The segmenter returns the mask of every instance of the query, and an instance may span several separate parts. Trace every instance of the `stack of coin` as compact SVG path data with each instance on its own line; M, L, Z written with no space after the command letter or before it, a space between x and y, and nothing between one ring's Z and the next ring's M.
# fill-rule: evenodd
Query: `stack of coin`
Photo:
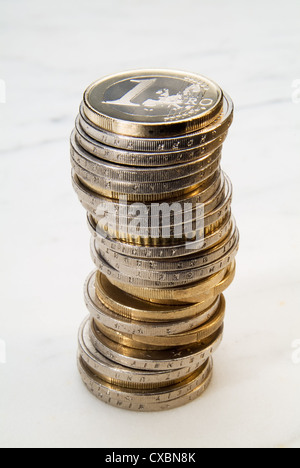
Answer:
M89 315L80 328L79 339L78 367L83 380L90 391L102 401L121 408L139 411L157 411L178 407L197 398L208 386L212 377L212 355L222 339L225 310L224 292L235 277L235 259L239 243L239 234L231 212L232 184L220 167L222 147L233 119L233 102L213 81L199 75L165 70L144 70L120 74L97 81L86 90L71 138L71 158L73 186L87 213L89 228L92 234L91 254L97 269L89 276L85 286L85 299Z

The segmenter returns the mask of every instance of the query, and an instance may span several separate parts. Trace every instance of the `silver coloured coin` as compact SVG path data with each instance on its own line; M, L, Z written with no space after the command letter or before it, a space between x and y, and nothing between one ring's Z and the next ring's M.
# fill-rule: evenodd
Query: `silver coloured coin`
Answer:
M162 350L147 350L135 349L123 346L114 342L105 336L98 330L93 321L91 321L90 332L90 337L94 347L102 354L109 359L126 367L143 370L158 371L169 371L182 368L188 368L195 365L199 367L202 364L216 351L222 341L224 326L210 337L188 347L181 347Z
M202 76L189 73L167 70L136 70L100 79L94 83L85 91L83 101L83 110L88 119L100 128L122 135L128 135L149 138L154 138L158 136L174 136L199 130L215 120L222 110L223 106L223 93L219 86L210 80Z
M73 131L70 142L71 144L71 157L83 168L99 177L108 179L115 182L146 183L155 183L175 180L185 178L207 168L214 162L220 159L222 150L221 146L201 159L196 159L191 162L178 164L170 166L160 167L140 167L126 166L109 162L94 156L78 145L75 136L75 131Z
M162 402L174 399L187 394L203 382L211 371L212 367L212 363L210 359L205 362L205 364L194 371L194 373L186 378L181 382L165 387L150 389L142 389L128 388L106 382L93 372L93 370L87 367L85 363L82 363L98 383L110 390L112 396L117 396L121 399L135 401L141 403L156 403L158 398Z
M174 335L190 331L199 327L210 320L216 313L220 306L220 297L217 297L212 306L211 306L200 314L191 318L174 322L158 323L150 322L152 323L134 321L121 316L108 309L98 298L95 291L95 283L96 271L89 276L84 288L85 294L85 301L87 308L94 320L111 329L123 333L135 335L154 336L167 336Z
M113 163L126 166L145 167L151 168L154 167L161 167L184 164L203 158L217 150L226 140L228 133L227 131L205 144L197 147L181 151L175 151L163 153L157 153L135 152L112 147L102 144L89 136L83 129L80 123L79 115L76 120L75 131L75 138L78 145L95 157Z
M223 109L213 122L202 130L188 134L183 134L174 138L151 138L147 139L143 138L133 137L112 133L98 127L88 120L84 113L83 104L80 105L79 122L85 133L97 141L109 147L117 148L137 152L148 152L161 153L187 150L193 148L205 145L219 137L229 130L233 120L233 112L234 108L232 100L228 95L224 94L223 105Z
M195 377L191 382L186 385L182 384L182 388L178 385L176 389L170 387L161 392L145 394L134 392L129 392L128 390L108 384L95 375L83 362L79 357L78 362L78 368L83 382L91 393L103 402L122 409L140 412L149 412L170 410L186 404L198 398L208 387L212 378L212 366L211 362L208 371L204 371L199 377Z
M236 242L237 234L237 229L234 219L231 232L224 242L209 250L197 252L197 254L189 255L180 259L160 260L155 260L151 259L147 260L137 258L118 253L106 247L102 248L98 246L98 250L107 262L115 267L117 264L122 271L130 271L139 269L143 270L160 271L169 271L173 272L184 270L188 270L201 267L218 260L228 252Z
M113 206L114 211L118 216L119 221L123 221L123 225L131 219L135 219L140 212L145 210L145 214L143 211L141 218L145 218L148 222L146 227L141 226L139 230L140 237L150 237L150 227L149 219L157 210L165 208L167 202L163 202L162 204L158 203L153 203L149 206L142 204L133 204L132 211L128 208L128 204L114 205ZM232 192L233 194L232 184L229 178L225 176L225 192L224 197L218 197L219 204L211 211L205 210L205 203L201 204L201 215L206 214L201 225L206 227L216 223L218 220L223 219L230 210L232 201ZM176 219L176 215L182 215L182 207L184 207L186 213L193 212L195 217L200 215L196 210L200 204L196 196L191 198L190 201L186 201L187 208L184 203L180 204L172 203L169 207L174 213L175 221ZM125 214L120 213L120 208L125 207ZM180 227L183 221L180 216ZM96 226L99 228L101 233L101 226ZM167 223L163 224L167 227ZM173 226L178 225L173 223ZM195 221L193 216L192 220ZM188 231L187 234L191 234Z
M129 368L114 362L108 359L96 350L91 341L90 336L90 320L88 316L82 324L80 328L78 337L79 347L79 354L88 367L97 373L99 376L112 382L123 382L124 387L130 386L132 387L137 386L147 388L154 388L164 384L164 386L170 385L170 382L177 381L186 377L194 372L200 367L200 363L196 362L188 367L182 367L178 369L160 371L154 370L152 371Z
M170 215L170 208L168 205L168 218L165 216L163 220L155 214L149 218L117 219L115 215L112 219L105 217L99 217L99 215L95 218L88 214L88 223L95 227L95 231L102 236L108 236L120 240L128 241L134 244L144 244L149 246L156 245L176 245L180 243L186 242L188 254L190 244L194 241L198 241L198 251L202 251L206 250L206 245L205 238L221 226L231 213L231 204L232 196L229 190L221 204L208 214L203 216L202 206L190 212L190 218L187 224L183 224L183 214L175 215L173 220Z
M145 195L170 194L174 192L187 189L203 182L211 176L218 170L221 159L221 155L211 164L204 169L198 172L182 178L175 180L160 182L147 183L135 182L119 182L116 180L112 180L104 176L105 177L98 176L82 167L71 155L71 163L72 167L79 178L84 183L90 187L94 187L99 190L103 189L104 190L120 194L133 194L145 196Z
M192 210L199 204L203 205L204 214L208 214L216 208L223 200L229 184L229 179L222 173L217 172L214 180L209 188L198 193L197 189L189 194L184 198L174 199L170 200L175 215L176 214L180 205L180 211L189 212L191 207ZM81 203L88 213L95 217L106 207L111 206L112 210L120 220L123 218L122 214L124 210L128 219L135 217L131 212L131 205L135 205L136 202L126 201L122 198L117 201L100 195L92 191L82 184L76 175L73 170L72 175L72 179L73 187ZM151 215L152 203L143 203L144 210L147 211L147 216ZM139 214L144 217L144 212ZM164 203L169 202L164 199Z
M211 307L219 295L217 293L207 298L203 298L199 302L187 305L182 303L173 305L161 304L157 304L146 298L146 300L140 299L122 290L113 284L103 275L97 273L95 284L96 293L101 302L108 308L122 317L139 322L157 323L176 322L195 317Z

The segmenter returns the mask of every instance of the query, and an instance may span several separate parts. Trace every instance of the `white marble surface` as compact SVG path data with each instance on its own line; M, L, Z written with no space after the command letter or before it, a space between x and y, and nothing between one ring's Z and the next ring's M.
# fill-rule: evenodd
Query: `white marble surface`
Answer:
M108 0L50 0L1 0L0 28L1 58L0 78L6 82L7 104L0 104L0 155L1 258L0 361L4 361L3 342L6 348L6 364L0 362L0 447L300 447L300 351L291 347L300 337L300 178L300 107L291 84L300 77L300 0L205 1L195 0ZM235 122L224 150L223 166L232 178L235 187L234 210L241 232L241 244L236 281L226 295L228 303L225 340L215 357L215 377L204 397L184 408L161 414L134 414L108 407L90 396L81 383L75 365L77 328L86 314L82 296L82 283L93 266L89 257L89 236L83 211L72 190L68 154L68 141L83 90L92 80L112 72L138 67L168 67L200 72L215 79L234 99L236 106Z

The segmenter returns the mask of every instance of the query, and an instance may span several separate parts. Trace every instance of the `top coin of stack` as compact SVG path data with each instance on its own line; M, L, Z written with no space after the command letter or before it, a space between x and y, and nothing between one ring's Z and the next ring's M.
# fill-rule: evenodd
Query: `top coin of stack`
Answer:
M211 354L219 343L222 335L225 310L223 292L233 280L235 272L235 259L239 243L239 233L231 213L232 187L229 179L220 168L222 147L233 119L233 102L212 80L194 74L164 70L145 70L124 73L97 81L86 90L71 138L71 157L73 186L88 215L88 224L92 233L91 252L97 271L90 276L85 287L85 297L91 320L83 324L80 331L78 366L83 379L90 390L107 403L127 409L150 411L172 408L193 400L205 390L211 378L212 368Z

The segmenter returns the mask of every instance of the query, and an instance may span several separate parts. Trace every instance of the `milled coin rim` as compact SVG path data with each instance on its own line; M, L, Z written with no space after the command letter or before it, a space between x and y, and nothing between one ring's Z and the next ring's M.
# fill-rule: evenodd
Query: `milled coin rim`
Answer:
M100 176L81 166L74 158L72 154L70 158L71 164L74 171L82 183L97 193L104 194L108 191L119 195L124 194L128 195L128 199L133 195L139 195L141 198L146 200L146 196L150 197L154 194L155 199L159 198L158 195L163 194L166 198L166 194L170 194L177 191L181 191L189 189L194 186L204 182L218 170L222 157L221 149L218 153L218 157L210 164L196 172L180 178L178 179L159 182L142 182L138 181L124 182L117 180L108 178L105 176Z
M140 69L116 74L99 79L90 85L85 92L83 98L83 111L87 118L98 127L113 133L123 135L155 138L157 136L176 136L185 133L191 133L197 131L213 122L221 112L223 105L223 92L217 83L202 75L183 71L162 69ZM105 84L108 86L126 79L141 78L149 76L153 77L161 75L171 78L189 78L198 81L205 81L208 85L213 87L216 94L214 106L196 116L191 116L171 122L159 121L161 122L142 122L116 118L95 108L89 100L89 96L95 88Z
M205 213L201 222L197 223L199 212L193 208L193 225L198 229L188 232L183 232L180 238L176 235L178 227L182 231L182 223L168 226L168 237L163 237L163 227L159 226L159 234L156 238L151 236L152 232L148 221L146 224L147 227L140 226L139 230L135 233L113 230L109 224L104 232L98 225L97 216L88 213L87 217L90 230L93 236L100 239L107 237L121 241L130 242L136 245L145 245L150 247L154 245L159 246L172 246L176 249L176 245L185 243L186 247L186 255L192 252L195 241L198 247L198 251L207 249L207 238L217 230L226 220L231 213L232 195L232 183L226 178L225 185L227 190L224 194L224 198L220 201L219 205L215 206L211 212ZM125 223L120 223L121 229L129 221L125 219ZM204 206L202 204L201 211ZM116 228L119 228L117 223Z
M104 237L101 233L96 231L94 225L91 225L89 215L88 218L88 227L93 237L101 244L109 247L113 251L138 258L169 259L186 256L209 248L216 245L219 241L224 239L228 234L232 226L234 218L230 214L224 221L212 234L206 236L203 242L195 241L188 244L188 249L186 243L180 243L176 245L166 246L147 246L130 243L117 239L110 238L109 236Z
M170 288L162 288L158 289L146 287L136 286L129 284L121 283L112 277L108 278L112 283L118 287L125 290L126 292L144 300L150 300L156 303L162 304L195 303L204 301L223 293L230 285L234 280L236 269L236 262L234 259L230 265L225 267L217 273L212 274L211 276L203 279L196 283Z
M209 200L201 204L201 214L204 210L204 216L202 220L201 227L198 232L198 237L201 233L207 237L207 229L210 232L215 230L220 224L231 210L232 199L233 195L233 188L230 179L225 175L224 185L225 191L222 193L222 186L218 192L213 194L213 199L218 198L219 202L211 211L205 210L205 205L213 201ZM193 212L192 220L195 225L199 215L195 208L197 207L197 195L194 197L189 199L190 208L185 212L187 213ZM96 233L102 235L103 231L98 226L97 214L95 215L88 213L88 222ZM130 236L130 232L113 231L109 226L105 233L113 237L122 239ZM148 228L143 229L141 226L138 233L138 237L146 239L151 237L149 234L149 222L148 224ZM170 225L170 238L173 237L172 234L176 226L182 226L182 222L176 224L174 223ZM188 238L189 234L193 234L193 232L185 232L185 236L183 236L183 240ZM151 212L151 207L145 205L148 213L148 219ZM124 220L123 226L125 224L126 218L121 216L119 220ZM157 240L158 242L164 240L159 237ZM127 217L127 221L132 218ZM176 242L180 242L180 237ZM113 205L115 210L116 206L117 205ZM221 194L223 196L220 201ZM178 213L175 209L175 214ZM144 216L143 219L147 219ZM193 241L187 241L190 243Z
M176 259L163 260L155 259L143 259L131 257L120 253L117 253L106 247L103 249L99 249L104 259L110 264L112 257L121 267L138 269L149 271L164 272L169 271L173 272L193 269L204 266L217 260L229 251L234 244L236 239L236 235L238 231L235 221L233 221L231 230L228 236L225 238L218 244L209 249L191 254L180 258L180 260Z
M156 394L154 402L148 399L142 402L139 394L137 398L133 398L133 394L129 395L122 387L115 387L114 392L112 386L104 382L100 382L100 379L96 379L92 372L88 372L86 366L82 366L82 362L79 358L77 361L79 372L84 383L88 390L96 397L103 402L112 406L126 410L145 412L163 411L173 409L186 404L201 396L208 387L212 379L213 371L212 363L210 372L204 381L203 381L192 390L182 395L179 388L177 397L173 399L170 393L162 402L160 394Z
M95 282L100 280L97 277L97 272L95 271L89 275L84 288L84 293L86 306L97 325L100 324L120 333L151 337L159 337L176 335L184 333L190 333L190 331L205 325L208 326L208 322L212 320L222 306L223 297L217 297L213 304L203 311L189 318L178 319L171 322L166 321L164 322L141 322L120 316L113 307L111 308L106 307L97 294Z
M161 139L149 138L129 137L108 132L95 126L90 122L86 118L83 111L83 103L81 103L79 114L79 120L82 127L86 133L97 141L110 147L118 148L131 151L142 152L146 152L163 153L167 151L171 151L182 150L200 146L209 142L221 135L224 131L228 131L233 121L234 107L232 99L224 91L223 109L219 116L208 126L198 131L188 135L184 134L175 138L167 138Z
M192 284L205 278L209 277L213 274L223 270L223 268L232 263L238 253L239 245L239 233L237 229L237 237L235 242L229 251L222 257L213 262L201 267L185 271L171 271L157 272L145 270L138 270L137 274L127 274L127 270L116 269L117 265L113 266L107 262L96 248L94 239L92 239L90 251L92 259L97 269L107 276L127 285L132 285L144 288L174 288L186 285Z
M170 166L149 167L127 166L107 161L99 158L90 153L78 145L75 138L75 131L73 130L70 140L71 148L71 157L81 167L97 177L106 178L114 182L135 183L158 183L171 181L184 178L204 170L216 161L220 159L222 151L222 145L207 154L203 157L197 158L189 162L174 164Z
M174 399L187 393L192 390L191 385L197 386L197 383L202 382L206 375L212 368L212 362L209 357L204 366L199 367L190 375L180 382L166 387L147 389L138 389L125 387L112 384L105 381L95 374L93 370L84 362L84 364L93 376L96 382L101 382L101 385L109 389L112 395L120 394L128 400L136 399L140 402L145 402L154 403L159 395L162 401L166 401Z
M223 145L228 135L228 129L226 129L215 138L205 144L179 151L176 150L163 153L145 152L135 152L118 148L110 147L99 142L86 133L80 123L79 115L76 120L74 132L75 132L75 139L78 145L97 158L113 163L126 166L162 168L168 166L180 164L185 164L203 158Z

